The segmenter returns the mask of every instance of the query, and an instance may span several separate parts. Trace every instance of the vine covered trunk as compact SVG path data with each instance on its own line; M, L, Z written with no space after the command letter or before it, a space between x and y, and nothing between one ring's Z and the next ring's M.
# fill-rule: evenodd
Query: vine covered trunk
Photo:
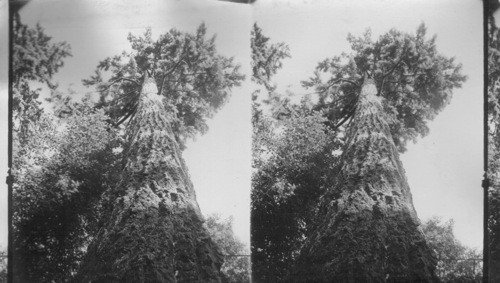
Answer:
M174 114L166 110L153 78L146 77L143 83L137 110L127 129L127 146L125 153L125 166L123 170L121 181L111 195L113 196L111 212L90 246L77 276L77 282L220 282L220 269L223 260L222 255L211 239L203 225L203 218L196 200L196 196L171 125Z
M409 188L398 152L394 143L383 107L383 98L378 95L374 80L365 77L359 96L358 104L347 133L340 167L336 177L335 185L322 196L313 230L303 247L297 261L296 271L291 275L294 281L313 282L433 282L437 281L435 274L436 257L427 244L416 213Z

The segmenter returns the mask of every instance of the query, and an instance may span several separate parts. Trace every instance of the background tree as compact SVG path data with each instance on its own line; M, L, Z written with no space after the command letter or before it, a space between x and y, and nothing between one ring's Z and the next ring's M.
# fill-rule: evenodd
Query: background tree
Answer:
M481 282L482 278L481 261L482 257L482 253L474 249L469 248L461 244L455 237L453 230L454 223L452 219L443 223L439 217L433 217L422 223L422 228L429 245L436 253L438 262L436 272L442 282Z
M333 156L328 153L340 145L332 142L334 133L325 126L326 120L319 111L312 111L313 102L305 98L300 104L292 103L288 95L277 93L277 85L271 81L282 65L282 60L290 56L287 45L283 43L272 43L255 23L251 35L253 80L257 89L253 94L253 166L251 206L251 229L252 277L255 281L273 282L282 280L288 275L302 243L311 215L311 211L329 178L327 173L331 167Z
M45 34L43 28L38 25L33 29L21 23L19 14L15 13L12 20L13 38L12 37L13 45L12 56L13 76L12 80L13 86L13 113L15 137L21 145L30 134L29 125L37 121L43 111L38 100L41 90L40 88L34 89L32 85L36 82L46 86L51 89L55 89L58 86L52 80L53 75L63 66L63 59L68 56L71 56L69 44L62 42L55 43L51 41L51 37Z
M124 280L138 282L202 281L207 282L219 282L222 256L202 225L203 219L195 197L195 193L182 157L181 147L185 138L197 132L206 131L205 119L213 114L226 100L230 88L238 84L243 77L230 59L217 55L213 39L205 40L205 28L202 24L195 34L181 33L173 29L153 42L150 29L141 37L128 36L134 52L104 60L99 66L95 76L85 82L90 85L95 83L100 94L100 106L106 109L117 125L130 118L126 131L124 165L118 185L111 190L109 200L106 204L106 216L82 263L77 278L79 282L95 281L120 282ZM100 70L110 71L110 80L104 84Z
M262 32L262 29L255 22L251 31L252 69L252 81L265 87L267 91L271 92L276 89L276 85L272 83L271 79L282 66L282 60L290 57L289 48L286 44L282 42L270 44L270 38L265 36Z
M95 233L95 224L100 215L99 201L103 192L116 180L116 173L119 166L119 154L112 150L120 144L107 121L108 117L100 110L94 110L88 106L64 119L57 119L43 114L25 145L30 148L29 154L17 157L22 166L13 171L18 177L14 186L15 198L14 224L16 235L14 243L15 257L14 273L19 282L33 281L42 282L58 281L63 282L69 279L76 269L91 235Z
M488 19L488 154L488 178L490 182L488 195L489 209L488 223L489 239L489 260L490 264L489 273L489 280L496 281L500 280L500 271L495 267L500 265L500 178L499 174L500 170L500 90L500 34L493 14L499 6L498 1L489 1L490 11Z
M326 185L330 182L328 173L334 163L331 151L336 145L331 143L332 134L324 124L324 119L320 114L308 111L307 109L293 111L289 118L278 121L273 120L269 117L262 117L260 122L257 126L261 127L254 136L254 173L252 177L252 208L251 221L253 277L255 280L270 281L278 281L286 277L292 267L309 226L312 212L318 200Z
M14 143L12 172L15 181L13 187L13 204L14 246L13 263L15 280L21 282L31 281L35 282L64 281L74 272L88 237L93 228L90 224L97 214L96 207L100 194L112 180L115 156L111 151L113 144L112 131L108 126L103 112L93 110L88 100L80 103L66 101L66 105L71 107L73 111L60 119L44 112L39 97L43 88L56 92L57 86L52 77L63 65L63 59L70 55L70 46L64 42L54 43L39 25L33 29L21 23L19 15L15 14L13 20L13 113L14 125L13 145Z
M250 264L248 256L249 252L245 245L233 234L232 218L230 218L223 220L217 214L212 214L207 217L206 224L211 237L221 250L225 258L224 263L221 269L223 274L222 279L223 282L228 282L239 283L250 282Z

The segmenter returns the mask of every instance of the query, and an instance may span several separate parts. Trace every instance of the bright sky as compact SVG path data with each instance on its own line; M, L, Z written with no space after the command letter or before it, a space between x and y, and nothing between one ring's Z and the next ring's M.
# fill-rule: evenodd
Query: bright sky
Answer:
M39 22L56 41L67 41L72 47L73 57L66 60L65 66L56 76L63 90L71 83L74 90L81 90L81 79L90 76L99 60L129 48L126 38L127 32L142 33L149 25L155 37L173 27L192 32L204 20L209 33L217 33L216 47L223 55L234 56L249 80L250 43L249 38L251 24L255 20L274 41L283 41L289 44L292 57L286 61L276 80L282 91L288 87L295 92L302 93L299 82L310 77L318 61L349 50L346 39L348 31L357 36L370 26L375 37L393 27L413 33L422 21L426 23L429 35L438 34L437 47L444 55L456 57L457 61L463 63L463 71L469 78L462 89L455 91L452 103L430 124L431 134L412 145L402 157L418 214L422 220L434 215L455 219L456 235L464 244L480 248L482 244L482 77L482 1L472 0L455 1L451 0L400 1L394 0L360 1L304 1L300 3L288 1L257 1L253 6L217 1L175 1L153 0L146 2L82 0L78 1L47 0L33 1L24 7L20 16L23 22L32 25ZM184 154L197 194L198 201L204 214L219 213L224 217L233 216L235 234L245 242L249 243L251 129L250 120L250 101L251 85L248 81L239 88L235 89L229 102L210 122L210 132L190 144ZM0 131L6 133L7 102L6 68L0 70ZM1 158L0 171L0 226L7 227L5 171L7 158ZM0 35L6 39L7 25L6 0L0 0ZM0 43L0 66L6 66L7 44L4 39ZM7 156L6 134L0 137L0 157ZM5 228L0 235L0 246L6 246L7 234Z

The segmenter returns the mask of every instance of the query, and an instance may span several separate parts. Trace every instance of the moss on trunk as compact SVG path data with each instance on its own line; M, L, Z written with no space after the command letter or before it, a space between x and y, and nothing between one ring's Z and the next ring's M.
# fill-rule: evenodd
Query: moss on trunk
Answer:
M222 256L203 226L203 218L197 203L195 193L173 132L171 128L172 114L166 111L153 78L146 78L141 91L137 112L127 129L128 147L125 154L126 162L121 181L112 194L116 197L112 205L112 212L89 248L77 278L76 282L220 282L220 268L222 264Z
M382 106L382 98L377 96L376 87L372 79L365 79L360 95L356 111L347 133L347 138L335 187L331 188L322 198L314 231L308 238L299 256L296 271L292 276L294 281L313 282L432 282L437 280L434 271L437 260L427 244L413 205L412 198L399 155L392 138L387 119Z

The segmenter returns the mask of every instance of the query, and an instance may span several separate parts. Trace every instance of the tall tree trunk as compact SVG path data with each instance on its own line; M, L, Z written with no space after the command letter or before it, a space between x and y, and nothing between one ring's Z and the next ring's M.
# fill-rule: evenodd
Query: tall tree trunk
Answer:
M148 76L143 83L137 111L127 130L128 147L125 156L126 162L121 181L114 192L116 199L112 204L112 211L90 247L82 264L76 281L81 282L220 282L220 268L222 264L222 256L203 226L203 218L196 200L195 193L170 124L173 114L167 112L157 91L156 82Z
M412 198L399 155L392 138L387 120L382 104L382 98L377 96L376 87L372 79L365 79L360 95L358 105L349 129L336 184L322 198L313 233L308 238L298 259L297 270L293 277L295 281L314 282L430 282L437 281L435 274L436 257L427 244L412 202Z

